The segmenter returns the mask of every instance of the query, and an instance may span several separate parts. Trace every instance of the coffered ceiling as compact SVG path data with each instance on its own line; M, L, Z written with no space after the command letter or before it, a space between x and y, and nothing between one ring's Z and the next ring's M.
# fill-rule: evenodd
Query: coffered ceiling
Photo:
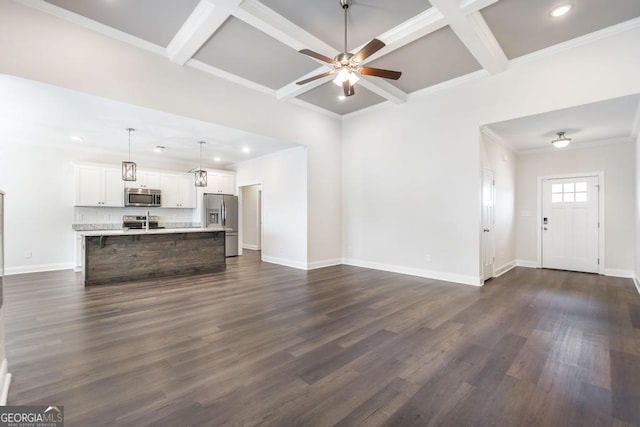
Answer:
M327 65L297 52L305 47L332 58L343 50L344 22L339 0L151 0L16 0L22 3L56 15L165 56L167 60L186 67L192 67L269 94L282 102L294 100L332 114L343 115L386 101L404 103L408 94L480 70L493 74L505 71L511 60L638 17L640 13L640 0L567 0L574 5L568 14L559 18L552 17L549 12L565 0L406 0L393 2L386 0L353 0L348 19L348 50L354 52L375 37L387 45L366 60L366 66L402 71L402 77L397 81L365 76L355 86L356 94L341 101L338 97L342 89L331 83L331 76L300 86L294 82L328 70Z

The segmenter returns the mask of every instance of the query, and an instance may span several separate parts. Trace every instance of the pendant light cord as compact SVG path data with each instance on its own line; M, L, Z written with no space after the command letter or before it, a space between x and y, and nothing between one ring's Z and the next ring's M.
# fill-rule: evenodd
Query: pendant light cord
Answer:
M130 153L130 137L132 129L130 127L128 130L128 159L130 163L131 158Z

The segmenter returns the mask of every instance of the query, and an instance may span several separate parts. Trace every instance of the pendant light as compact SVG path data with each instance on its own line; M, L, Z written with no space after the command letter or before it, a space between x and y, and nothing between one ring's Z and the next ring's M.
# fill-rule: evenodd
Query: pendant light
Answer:
M131 140L131 132L136 130L132 128L125 128L129 135L129 161L122 161L122 181L136 181L136 163L131 161L130 149L131 145L130 138Z
M565 132L557 132L558 138L555 139L551 142L554 147L559 148L563 148L569 145L569 143L573 140L570 138L565 136Z
M201 141L199 141L200 147L200 165L199 169L195 170L194 174L195 176L195 186L198 187L206 187L207 185L207 171L202 169L202 146L207 142Z

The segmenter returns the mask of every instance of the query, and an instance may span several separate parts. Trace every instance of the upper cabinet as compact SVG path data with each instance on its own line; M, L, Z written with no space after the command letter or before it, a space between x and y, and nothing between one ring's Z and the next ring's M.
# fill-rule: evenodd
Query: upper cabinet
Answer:
M208 178L207 176L208 186L203 190L207 193L230 194L236 194L235 181L235 175L217 172L208 172Z
M161 206L169 208L196 208L196 194L193 177L191 174L162 174L161 179Z
M75 165L75 206L124 207L123 183L120 168L83 165Z
M136 181L129 181L125 182L125 187L130 188L140 188L157 189L161 189L162 174L158 172L142 171L138 170L136 176Z
M161 190L161 208L197 208L197 194L202 194L196 191L193 173L178 173L137 170L137 181L122 182L121 168L114 166L106 166L94 164L76 164L75 169L75 206L120 207L124 207L124 188L144 188ZM208 186L201 189L203 193L236 194L234 174L221 171L208 171Z

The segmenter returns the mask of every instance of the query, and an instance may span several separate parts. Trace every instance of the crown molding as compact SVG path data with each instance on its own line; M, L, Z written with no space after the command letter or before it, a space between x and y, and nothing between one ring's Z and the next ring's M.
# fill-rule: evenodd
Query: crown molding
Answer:
M252 89L271 96L276 97L276 91L272 89L236 75L204 63L195 59L191 59L184 64L187 66L204 72L229 81L247 88Z
M62 8L54 5L43 0L15 0L16 2L85 28L144 50L167 58L166 49L163 47L121 31L95 21Z
M518 149L488 126L484 125L480 127L481 133L500 145L504 148L508 149L514 153L518 153Z

